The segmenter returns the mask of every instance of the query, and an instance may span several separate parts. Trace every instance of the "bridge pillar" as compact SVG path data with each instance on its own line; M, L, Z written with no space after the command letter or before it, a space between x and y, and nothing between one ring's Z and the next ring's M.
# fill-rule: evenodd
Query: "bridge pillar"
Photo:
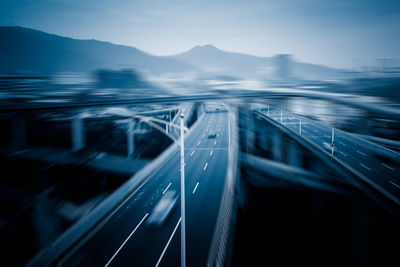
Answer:
M256 147L262 151L263 153L268 152L269 139L270 129L264 122L262 119L258 118L256 121L256 127L255 131L256 135L255 142Z
M275 129L272 132L272 156L273 160L278 161L282 161L283 159L283 138L282 134L279 130Z
M133 158L134 154L135 147L134 130L135 123L133 119L131 117L128 122L127 135L127 157L129 158ZM168 130L167 131L168 133Z
M27 135L26 118L25 118L21 116L16 116L12 121L12 127L11 131L12 137L11 136L12 147L17 148L21 148L26 146L27 140Z
M72 150L75 152L81 150L85 145L85 137L84 124L83 119L81 114L77 114L72 118L71 125L71 130Z
M289 142L288 145L288 164L293 166L296 167L302 167L303 165L303 155L298 144L294 142Z
M267 127L263 127L262 131L260 135L259 144L261 148L264 152L268 151L269 145L269 136L268 138L269 132L269 128Z
M245 129L246 137L246 150L248 153L252 153L254 149L255 143L256 134L255 129L255 122L251 112L248 112L248 110L245 114L246 122L246 131Z

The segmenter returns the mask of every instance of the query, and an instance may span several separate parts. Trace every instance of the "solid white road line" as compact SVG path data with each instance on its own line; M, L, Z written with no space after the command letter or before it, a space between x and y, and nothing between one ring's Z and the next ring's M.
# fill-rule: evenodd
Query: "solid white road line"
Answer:
M178 221L178 222L175 227L166 245L162 253L155 266L156 267L158 267L166 251L167 250L170 243L179 225L181 221L181 217Z
M399 188L400 188L400 186L395 183L392 181L390 181L390 183Z
M109 266L112 261L120 251L126 243L138 228L146 218L148 215L148 213L146 213L146 214L139 223L134 229L131 233L122 244L119 248L114 254L111 258L106 264L105 267Z
M367 155L362 152L358 150L356 150L356 152L364 156L365 156Z
M170 182L169 184L165 189L162 194L164 195L165 193L171 185L173 183Z
M210 157L213 153L213 150L211 150L210 155Z
M205 171L208 165L208 162L207 162L204 167L203 170Z
M193 150L190 155L190 156L194 156L192 155L196 152Z
M381 163L383 166L393 171L395 170L395 169L389 166L384 163Z
M198 181L192 193L193 195L195 193L199 184L199 183Z
M130 194L128 198L127 198L105 219L99 224L90 232L72 249L67 253L65 257L59 262L57 266L61 266L63 265L65 261L64 259L67 259L77 251L80 247L97 233L110 219L112 217L116 214L116 212L120 210L121 207L125 205L125 203L132 199L130 198L135 195L146 183L149 180L147 180L141 184L134 192Z
M371 169L363 164L361 163L359 164L368 170L371 171Z

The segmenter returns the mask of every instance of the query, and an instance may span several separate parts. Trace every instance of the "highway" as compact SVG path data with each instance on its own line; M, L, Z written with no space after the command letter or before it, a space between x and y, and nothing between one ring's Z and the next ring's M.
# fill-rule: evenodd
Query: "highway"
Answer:
M111 214L90 232L74 247L56 262L58 266L127 266L178 266L180 262L180 204L179 197L168 219L159 227L148 224L148 220L152 215L153 209L164 195L169 191L180 193L180 153L178 149L153 175L142 184ZM228 111L221 107L213 112L206 112L202 118L185 138L185 187L186 203L186 260L188 266L205 266L217 218L226 176L228 162L229 126ZM215 138L209 138L209 134L215 134Z
M319 147L338 162L349 169L367 183L396 202L400 203L400 155L397 153L380 146L356 137L348 133L334 129L334 141L335 145L332 149L332 128L328 126L299 115L287 112L280 108L274 107L270 107L268 112L267 108L261 110L261 113L267 116L286 127L295 133L300 135Z

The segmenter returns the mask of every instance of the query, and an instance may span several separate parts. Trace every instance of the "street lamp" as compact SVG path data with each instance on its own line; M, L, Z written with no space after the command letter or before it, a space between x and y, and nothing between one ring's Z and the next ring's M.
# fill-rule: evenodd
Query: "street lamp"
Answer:
M302 132L302 127L301 129L302 126L302 122L300 117L299 126L299 133L301 136Z
M186 247L185 232L185 176L184 169L185 165L184 158L184 116L182 112L180 115L180 130L181 136L180 140L181 162L181 218L182 216L181 225L181 267L185 267L186 265L186 258L185 251Z
M181 267L186 267L186 256L185 252L186 248L185 229L185 221L186 223L185 216L185 176L184 169L185 165L184 156L184 129L185 131L184 122L184 115L182 112L180 115L180 145L181 167L180 166L181 173ZM149 123L150 123L150 119L143 116L137 116L137 115L133 117L137 117ZM162 122L177 128L178 126L174 124L166 122ZM155 125L151 125L162 131L158 125L154 124ZM167 134L167 135L177 142L177 139ZM160 122L160 121L153 118L153 120Z
M334 128L332 128L331 143L330 145L332 149L331 155L333 156L334 148L336 144L335 145L335 141L334 138L335 140Z

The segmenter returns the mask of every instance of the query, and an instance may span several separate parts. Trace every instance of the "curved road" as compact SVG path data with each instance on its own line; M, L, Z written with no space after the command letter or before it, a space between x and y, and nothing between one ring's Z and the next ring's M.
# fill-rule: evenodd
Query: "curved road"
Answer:
M75 247L70 251L58 262L58 266L127 266L178 266L180 262L180 203L179 198L172 213L161 227L149 226L146 222L151 215L154 207L168 190L180 191L180 153L178 149L169 160L136 190L116 211L93 230ZM207 112L191 134L185 137L185 161L186 228L186 242L187 246L186 257L188 266L205 266L213 234L225 181L228 162L228 112L221 107L219 111L213 112ZM216 138L207 138L212 133L216 134Z

